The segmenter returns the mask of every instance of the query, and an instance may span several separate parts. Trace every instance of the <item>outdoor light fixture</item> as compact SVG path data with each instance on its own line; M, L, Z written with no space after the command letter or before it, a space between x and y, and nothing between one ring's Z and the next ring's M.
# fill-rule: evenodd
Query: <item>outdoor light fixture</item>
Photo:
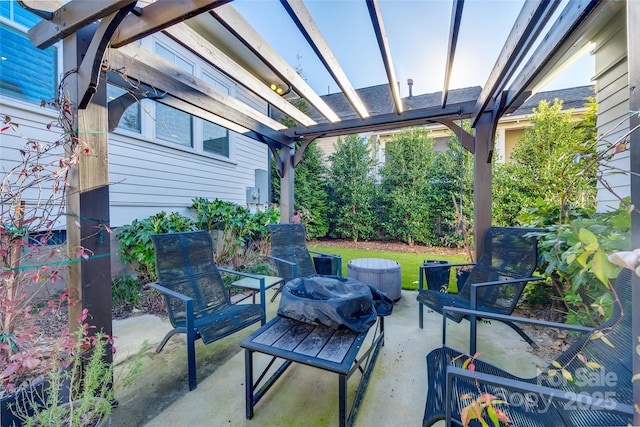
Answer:
M286 88L276 83L272 83L270 86L271 89L279 95L283 96L284 95L288 94L291 90L291 86L287 86Z

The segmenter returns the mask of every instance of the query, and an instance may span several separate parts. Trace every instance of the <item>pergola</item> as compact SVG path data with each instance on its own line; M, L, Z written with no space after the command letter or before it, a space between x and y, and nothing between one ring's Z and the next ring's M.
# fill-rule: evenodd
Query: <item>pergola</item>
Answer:
M465 0L453 0L441 105L435 107L404 111L399 91L379 0L365 0L388 81L395 110L371 115L352 86L302 1L280 0L292 20L335 80L357 116L340 117L323 100L232 6L230 0L103 0L99 1L21 0L20 4L44 18L28 32L35 46L45 48L62 40L64 53L63 72L72 72L68 78L66 88L77 111L77 130L94 155L85 157L72 177L67 210L81 220L81 227L67 226L69 247L82 240L84 246L97 248L96 255L110 253L108 245L98 246L95 235L96 217L108 223L109 212L108 162L107 153L108 131L115 127L127 106L141 98L150 98L233 130L268 145L275 159L281 178L281 216L285 222L293 213L293 169L302 160L306 147L317 138L441 122L460 136L463 146L474 155L474 222L476 235L482 235L491 224L491 159L496 126L500 117L521 105L542 80L588 43L585 33L611 6L612 2L597 0L570 0L553 23L549 21L562 2L536 0L526 1L479 96L462 102L448 103L449 86ZM140 47L135 41L160 31L177 41L254 93L275 109L299 122L299 127L287 129L264 113L222 93ZM68 284L92 311L96 325L111 332L110 289L110 262L108 256L70 265ZM630 110L640 111L640 102L637 89L640 84L640 2L629 0L626 5L628 47L627 51ZM315 122L269 88L270 81L260 75L261 70L277 77L314 108L324 118ZM631 137L631 191L633 204L640 207L640 137L634 133ZM105 80L125 88L130 93L107 103ZM633 213L633 247L640 247L640 217ZM194 29L189 20L196 20L206 28L208 22L224 30L205 33ZM473 134L465 133L454 121L471 118ZM634 316L634 336L640 336L640 313ZM640 357L634 353L634 373L640 372ZM640 401L640 385L635 385L634 401ZM639 286L634 286L634 301L640 301ZM220 46L237 46L230 53ZM631 120L631 128L638 124L636 114ZM302 141L300 148L295 150L296 141ZM635 424L640 424L640 415L636 415Z

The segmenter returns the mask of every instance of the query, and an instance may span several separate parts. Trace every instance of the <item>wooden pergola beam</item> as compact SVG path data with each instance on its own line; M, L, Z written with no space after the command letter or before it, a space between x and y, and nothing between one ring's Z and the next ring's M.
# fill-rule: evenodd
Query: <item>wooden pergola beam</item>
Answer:
M137 0L111 0L91 1L75 0L62 5L59 9L54 12L51 20L43 20L31 28L28 33L29 38L34 45L39 48L44 49L50 46L94 22L132 4L135 4Z
M571 41L577 38L577 29L582 26L587 26L591 12L600 4L602 0L573 0L568 3L543 40L509 88L503 103L504 106L500 113L508 110L513 106L519 106L531 95L530 88L543 79L544 75L554 66L556 61L573 46Z
M373 116L365 120L355 119L345 120L336 124L321 124L308 128L297 127L288 129L283 132L295 138L301 138L306 140L322 137L331 137L366 132L399 129L403 127L422 125L439 121L444 118L455 119L455 120L469 118L473 112L476 100L453 104L444 109L440 106L406 111L400 116L394 113L390 113Z
M390 89L394 103L395 109L397 114L401 114L403 111L403 107L397 80L394 68L390 49L380 8L379 0L367 0L367 5L374 30L385 68Z
M274 120L236 99L219 91L203 81L137 45L129 45L119 49L109 49L107 56L107 68L112 71L125 74L131 79L154 88L160 92L169 93L175 98L180 99L188 103L219 117L215 122L229 128L233 124L271 139L285 145L289 144L291 140L278 131L285 128L282 124ZM238 130L232 129L241 133L245 130ZM225 120L226 126L220 123Z
M513 27L491 72L487 81L484 85L476 105L476 111L472 123L474 127L478 119L485 111L491 100L495 100L503 90L533 42L560 3L560 0L538 0L525 2Z
M317 123L285 99L276 93L264 83L207 40L185 24L181 23L166 29L164 32L176 41L200 56L203 60L216 67L229 76L239 82L276 108L289 116L304 126L310 126Z
M308 10L301 0L281 0L281 2L300 31L330 74L341 89L347 99L358 115L363 119L369 117L368 111L343 70L324 38Z
M111 46L117 48L128 44L190 18L225 4L232 0L157 0L143 8L142 7L140 16L131 15L124 20L118 31L113 37Z
M444 84L443 87L441 105L443 109L446 105L448 95L451 71L452 72L459 31L464 4L464 0L454 0L452 3L451 21L448 45Z
M210 13L241 42L277 74L280 78L289 83L297 94L308 102L322 115L328 120L333 123L341 121L337 115L317 94L308 84L257 32L229 3L210 12Z

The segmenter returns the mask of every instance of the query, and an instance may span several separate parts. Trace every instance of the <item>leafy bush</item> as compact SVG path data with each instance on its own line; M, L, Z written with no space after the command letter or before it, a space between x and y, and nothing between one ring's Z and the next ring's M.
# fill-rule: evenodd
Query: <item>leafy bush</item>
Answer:
M155 251L150 236L154 234L161 234L175 232L192 231L196 229L194 222L189 218L176 213L172 213L168 215L163 211L151 217L141 220L134 219L131 224L120 226L116 231L116 236L119 242L118 250L122 262L130 265L137 275L141 283L146 283L156 281L155 264Z
M216 253L216 262L225 263L233 261L236 265L239 253L253 248L264 253L264 243L267 239L267 223L279 223L279 211L276 207L270 206L266 209L253 214L247 209L234 203L217 199L211 201L204 198L195 198L190 209L195 212L197 228L209 231L220 230L219 234L224 240L221 250Z
M567 322L593 326L599 324L610 315L612 306L612 297L606 284L608 280L617 276L619 269L609 262L607 254L630 249L631 221L628 205L622 203L616 211L589 215L578 210L571 210L564 216L563 223L549 224L554 215L549 215L555 210L547 208L540 200L537 209L539 219L535 219L536 214L530 211L524 217L528 219L530 225L537 226L544 225L548 231L538 234L541 263L541 268L547 277L545 293L562 305L561 310L565 312ZM539 296L542 292L539 288L528 291Z
M493 219L495 224L510 226L515 225L517 217L524 209L536 207L536 200L540 198L548 202L563 205L571 203L579 207L589 209L596 205L596 170L585 169L584 164L575 160L580 157L587 158L596 151L594 141L596 134L595 118L596 114L596 104L589 100L587 104L589 110L582 121L572 120L570 111L562 112L563 102L556 99L552 104L543 100L533 109L532 126L526 129L514 148L510 162L495 165L493 192Z

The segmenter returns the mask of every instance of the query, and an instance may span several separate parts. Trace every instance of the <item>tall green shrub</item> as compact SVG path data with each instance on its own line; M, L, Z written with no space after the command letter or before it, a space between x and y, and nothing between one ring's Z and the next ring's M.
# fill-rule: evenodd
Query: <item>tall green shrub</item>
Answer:
M429 135L429 130L421 128L411 128L393 136L391 140L387 142L385 151L386 161L381 171L382 179L382 193L381 197L384 205L383 218L383 226L386 232L390 237L399 239L411 245L417 243L431 244L436 238L430 225L431 216L427 208L431 190L431 177L428 172L433 170L436 155L433 150L433 140Z
M377 234L377 224L374 208L375 190L375 180L372 174L376 161L371 157L370 148L367 140L356 135L350 135L343 139L339 137L334 146L335 151L329 158L331 165L329 169L327 184L331 233L333 237L346 238L356 241L360 239L368 240Z
M556 99L553 104L543 100L533 112L531 120L532 126L526 129L513 150L511 162L495 166L493 193L493 215L494 223L504 225L515 225L517 216L523 209L535 207L537 199L563 204L571 203L579 207L588 208L595 205L596 189L596 171L585 171L583 164L576 160L579 156L587 157L595 152L594 140L596 132L595 122L596 106L593 102L586 103L589 109L582 121L572 120L570 111L562 112L563 102Z

